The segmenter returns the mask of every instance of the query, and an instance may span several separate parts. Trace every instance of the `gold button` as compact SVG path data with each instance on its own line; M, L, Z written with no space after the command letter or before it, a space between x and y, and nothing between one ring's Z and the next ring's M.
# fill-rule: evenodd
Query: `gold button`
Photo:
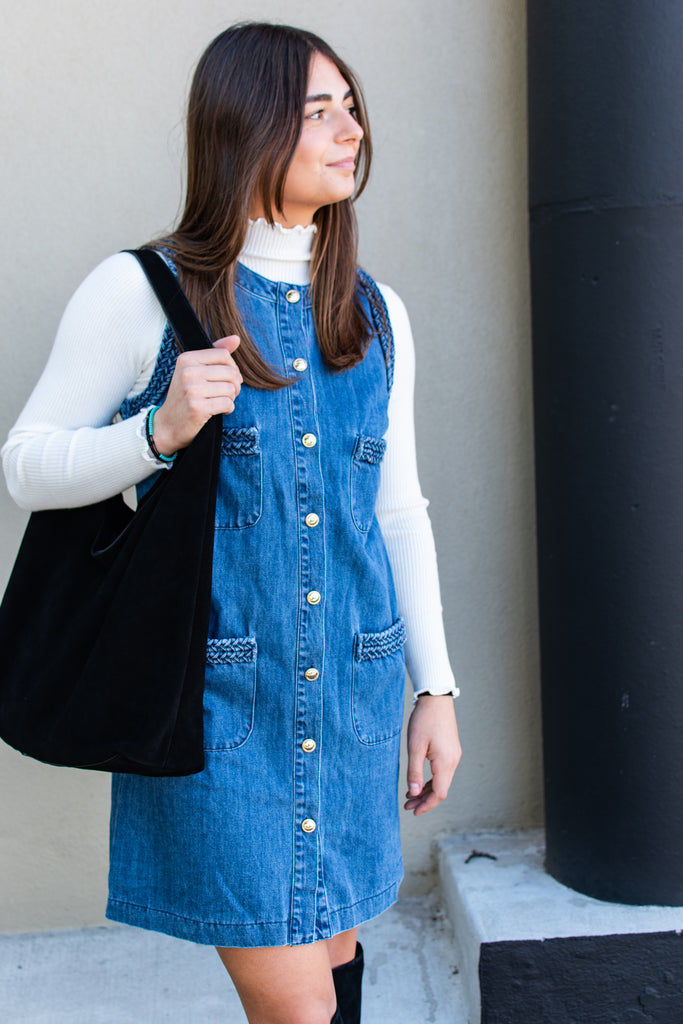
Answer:
M317 443L317 439L315 435L311 433L305 433L302 438L302 442L305 447L310 448L314 447Z
M293 367L296 371L301 372L305 371L308 367L308 364L306 360L302 358L298 358L293 361Z
M300 299L300 294L297 290L291 289L286 294L286 300L290 303L297 303Z
M319 516L315 513L308 513L305 518L305 522L307 526L312 528L317 526L319 523Z
M311 667L305 671L305 676L306 680L311 681L316 681L319 677L319 671L315 667Z
M314 820L309 818L303 820L301 826L302 830L306 833L310 833L314 832L316 828L316 824Z
M309 738L304 740L301 745L304 752L313 752L316 748L316 744L315 740Z
M311 605L317 605L321 600L321 596L319 592L313 590L309 592L306 596L307 601Z

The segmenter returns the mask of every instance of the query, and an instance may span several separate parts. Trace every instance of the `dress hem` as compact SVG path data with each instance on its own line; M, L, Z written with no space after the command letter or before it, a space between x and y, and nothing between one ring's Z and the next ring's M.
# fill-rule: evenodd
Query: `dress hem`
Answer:
M184 917L171 912L147 907L110 897L107 904L106 917L110 920L202 944L237 948L270 947L308 944L328 938L357 926L379 915L396 901L400 880L380 893L362 900L350 906L329 912L329 934L317 934L303 935L292 942L288 921L247 923L207 922Z

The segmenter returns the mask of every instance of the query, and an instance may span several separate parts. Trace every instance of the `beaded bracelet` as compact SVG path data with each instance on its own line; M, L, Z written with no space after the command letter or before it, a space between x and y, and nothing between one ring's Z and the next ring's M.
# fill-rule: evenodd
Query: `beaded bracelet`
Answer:
M154 441L153 434L153 420L155 412L161 407L157 405L150 408L145 419L145 433L148 446L151 452L156 459L165 463L173 463L177 457L177 452L170 456L165 456L159 452Z

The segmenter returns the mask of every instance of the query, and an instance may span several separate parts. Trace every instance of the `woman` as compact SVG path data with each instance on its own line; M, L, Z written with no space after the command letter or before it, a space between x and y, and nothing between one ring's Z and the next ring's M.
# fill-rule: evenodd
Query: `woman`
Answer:
M211 626L207 650L204 772L183 778L113 777L109 917L216 946L253 1024L349 1024L360 1019L361 956L356 927L394 902L401 876L396 786L406 658L417 696L410 720L407 810L423 815L445 797L460 755L452 698L457 694L445 649L432 537L415 469L412 415L413 355L409 323L399 298L356 269L356 227L352 201L368 181L370 142L362 95L353 74L324 42L310 33L280 25L246 24L230 28L211 43L197 67L189 98L187 201L178 229L158 244L215 340L212 349L177 356L171 331L137 261L127 253L106 259L77 290L65 312L48 365L2 452L10 492L24 509L89 504L135 484L143 492L158 471L172 471L174 453L190 444L208 417L223 414L223 452L216 516ZM426 757L434 778L423 782Z

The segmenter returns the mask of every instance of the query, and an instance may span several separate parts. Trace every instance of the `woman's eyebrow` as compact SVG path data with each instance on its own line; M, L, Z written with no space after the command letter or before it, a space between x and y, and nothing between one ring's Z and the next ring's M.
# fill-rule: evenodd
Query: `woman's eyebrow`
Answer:
M318 102L331 102L333 98L331 94L328 93L324 94L317 94L306 97L305 103ZM345 100L353 96L352 90L350 88L342 99Z

